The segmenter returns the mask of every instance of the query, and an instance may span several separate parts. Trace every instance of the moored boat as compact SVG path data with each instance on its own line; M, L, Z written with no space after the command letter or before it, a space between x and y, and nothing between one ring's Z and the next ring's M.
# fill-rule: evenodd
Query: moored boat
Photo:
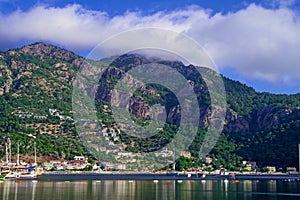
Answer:
M12 172L8 173L5 177L5 179L19 179L20 178L20 174L17 172Z
M24 167L12 168L9 173L6 174L4 178L5 179L35 179L37 178L37 174L34 169L35 169L35 166L31 166L29 167Z
M26 173L22 174L21 172L19 179L36 179L37 178L37 174L34 172L30 172L32 173Z

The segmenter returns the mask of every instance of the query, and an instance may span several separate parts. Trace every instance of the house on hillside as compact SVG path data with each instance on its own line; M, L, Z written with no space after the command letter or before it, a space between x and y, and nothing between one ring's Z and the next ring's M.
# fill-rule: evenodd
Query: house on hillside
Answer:
M266 168L268 169L268 173L275 173L276 171L276 167L274 166L267 166Z
M288 174L297 174L298 173L296 167L287 167L286 170Z
M74 161L87 162L88 158L87 158L83 156L74 156Z

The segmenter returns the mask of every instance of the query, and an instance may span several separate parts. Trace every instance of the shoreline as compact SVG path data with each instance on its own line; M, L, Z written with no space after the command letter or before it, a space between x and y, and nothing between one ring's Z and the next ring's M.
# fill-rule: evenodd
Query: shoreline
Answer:
M300 174L257 174L259 173L253 174L230 174L226 175L214 174L206 174L200 173L196 174L192 174L174 173L176 172L168 173L151 173L131 172L129 173L119 172L114 172L75 172L69 173L71 172L49 172L41 174L36 178L39 180L63 180L67 181L76 180L296 180L300 181Z

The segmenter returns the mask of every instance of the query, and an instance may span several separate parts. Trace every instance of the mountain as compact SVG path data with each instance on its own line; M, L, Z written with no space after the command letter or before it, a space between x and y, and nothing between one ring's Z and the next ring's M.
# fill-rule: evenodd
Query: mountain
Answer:
M0 53L0 117L1 157L5 154L5 142L8 137L12 138L14 150L19 141L23 159L30 159L33 152L33 142L36 141L40 161L61 158L69 159L76 155L90 155L79 139L79 135L76 130L74 124L72 106L72 98L73 84L77 73L84 62L83 58L67 50L45 43L37 43ZM223 132L215 148L211 151L210 156L216 158L214 163L217 167L222 165L229 169L239 165L242 160L256 161L260 167L274 165L278 167L298 166L298 139L300 131L300 94L288 95L280 95L257 92L252 88L222 76L225 85L227 105L226 122ZM106 127L117 134L119 139L114 143L122 144L128 152L151 151L156 150L168 143L174 136L180 122L180 107L176 98L172 92L160 86L150 84L135 91L134 95L130 100L128 108L134 121L141 124L146 124L150 116L150 106L157 104L165 105L167 115L166 124L163 131L147 140L135 138L120 130L111 115L111 109L108 102L113 100L117 103L122 100L115 96L112 100L110 90L127 71L139 65L154 62L170 66L185 76L192 84L198 98L201 118L198 134L190 147L191 154L197 157L209 120L209 111L210 99L206 83L192 65L186 66L181 62L156 59L137 54L127 54L119 57L112 62L109 68L104 71L96 93L97 116L102 127ZM91 61L89 62L100 66L98 72L91 71L90 73L99 73L102 69L103 61ZM201 68L207 71L214 75L209 69ZM90 88L85 88L88 92Z
M61 158L70 158L75 154L87 153L78 141L78 137L71 122L67 120L61 120L57 115L65 116L67 118L72 116L71 112L72 108L71 102L72 94L72 82L77 71L84 59L66 50L44 43L37 43L18 49L14 49L0 54L0 90L1 112L0 116L1 120L1 137L2 157L5 153L5 143L8 136L14 141L12 148L16 151L17 140L20 142L20 152L25 155L23 159L28 159L33 153L33 143L35 136L37 139L37 149L40 156L40 160L44 159ZM57 110L57 113L50 114L48 109Z

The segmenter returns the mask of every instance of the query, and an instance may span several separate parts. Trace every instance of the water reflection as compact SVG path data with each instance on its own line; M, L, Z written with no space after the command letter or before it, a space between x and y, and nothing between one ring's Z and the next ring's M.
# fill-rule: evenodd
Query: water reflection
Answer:
M274 192L277 192L277 183L276 185L277 182L273 180L270 180L268 186L268 191L276 193Z
M20 182L10 181L4 181L6 182L1 182L0 189L0 197L1 195L3 200L8 200L15 199L13 200L22 199L26 199L24 198L20 198L19 195L21 194L27 197L25 198L28 199L35 199L36 185L37 184L32 182L26 181L21 184ZM30 188L29 190L27 189Z
M224 199L232 200L243 199L273 199L277 195L281 197L280 199L289 199L289 196L296 196L300 191L299 182L267 181L242 181L238 182L230 181L184 181L180 182L174 181L159 181L156 183L152 181L77 181L67 182L43 181L33 182L28 180L19 182L11 181L5 181L0 183L0 199L7 200L16 200L41 199L45 200L60 199L65 200L70 199L74 200L95 199L105 199L109 200L114 199L160 199L165 200L172 199L215 199L219 200Z

